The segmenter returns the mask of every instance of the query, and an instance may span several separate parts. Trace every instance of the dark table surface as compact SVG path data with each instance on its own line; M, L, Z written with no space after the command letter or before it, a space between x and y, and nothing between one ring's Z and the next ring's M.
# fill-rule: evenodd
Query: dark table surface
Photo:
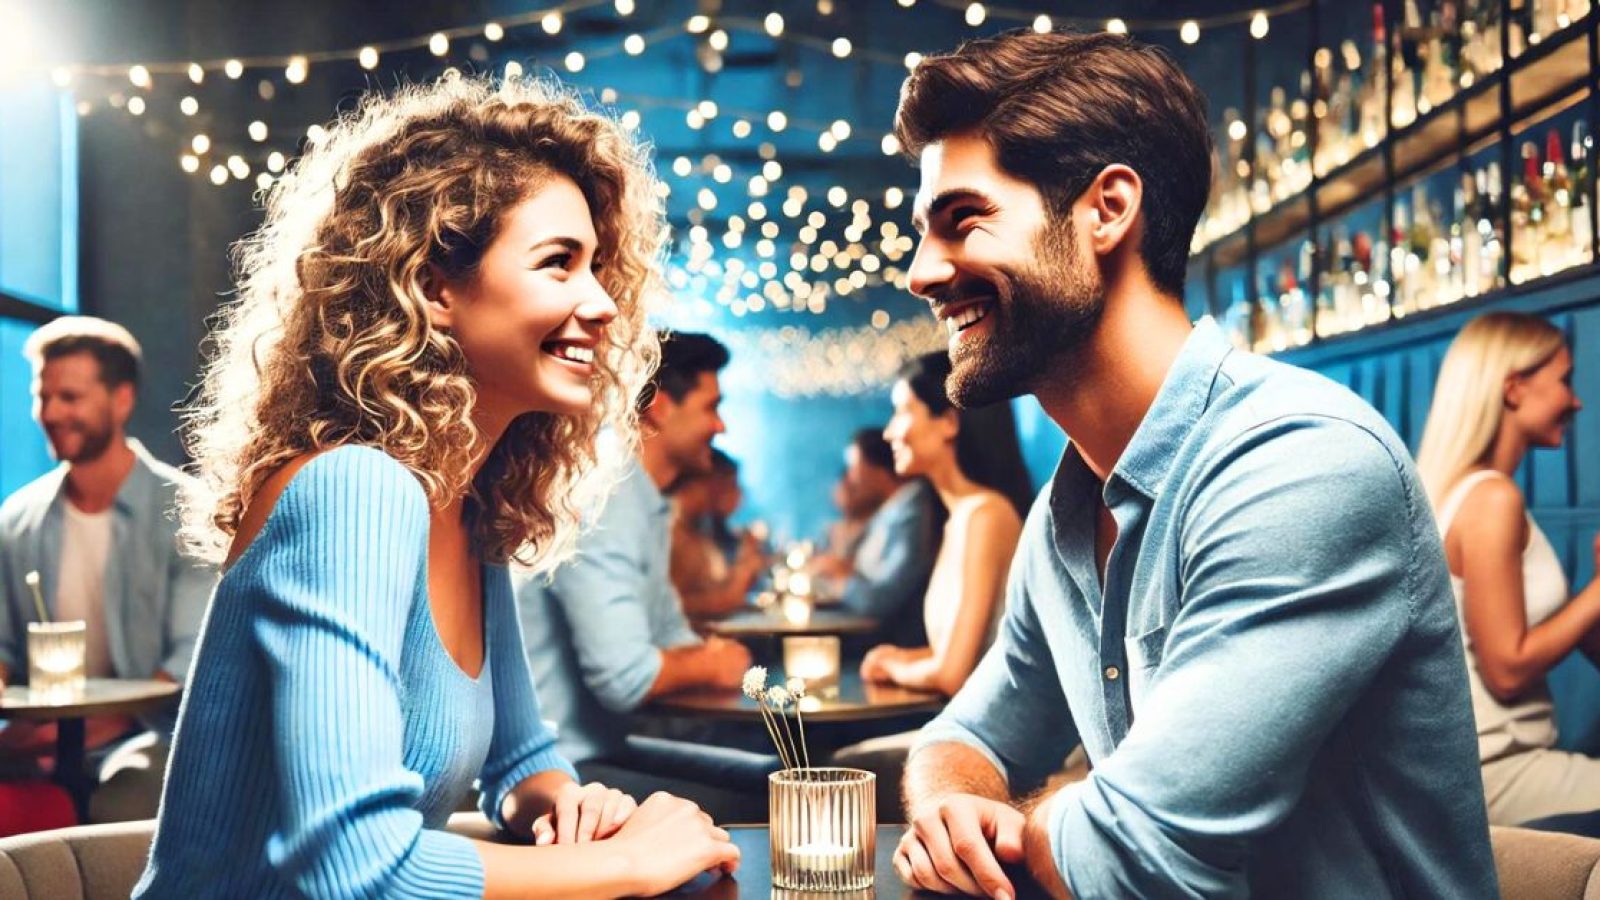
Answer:
M801 713L806 723L861 721L881 720L910 714L936 712L943 708L947 698L938 693L913 690L897 686L864 683L856 671L849 667L842 674L836 697L810 696L802 700ZM641 711L650 714L721 720L760 722L761 714L758 704L735 689L704 688L677 692L659 697L645 705Z
M698 900L731 900L735 898L771 898L778 900L898 900L902 898L934 898L942 895L914 891L904 885L893 869L892 858L904 830L902 825L878 825L876 838L874 886L867 890L841 892L804 892L774 888L771 882L771 859L768 827L762 826L734 826L728 830L741 851L740 868L732 877L716 878L702 876L670 896L694 898ZM1009 871L1021 898L1032 900L1040 895L1037 888L1020 871Z
M816 608L804 623L791 622L783 617L779 605L764 609L743 610L724 617L699 620L696 624L700 628L711 633L735 638L776 637L803 635L849 635L870 633L878 627L876 620L836 609Z

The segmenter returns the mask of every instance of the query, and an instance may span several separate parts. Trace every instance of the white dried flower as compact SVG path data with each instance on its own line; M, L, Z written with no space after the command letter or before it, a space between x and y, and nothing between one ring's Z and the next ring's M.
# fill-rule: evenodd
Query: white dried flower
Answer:
M798 700L806 696L806 685L804 680L797 676L791 676L786 680L786 685L788 692L794 699Z
M38 571L28 571L24 577L25 584L30 587L35 588L39 586L40 582L40 577Z
M767 681L767 669L763 666L752 666L745 674L742 681L742 691L744 695L752 699L761 699Z
M766 691L766 696L767 702L777 709L781 709L791 701L790 693L783 685L777 685L770 688Z

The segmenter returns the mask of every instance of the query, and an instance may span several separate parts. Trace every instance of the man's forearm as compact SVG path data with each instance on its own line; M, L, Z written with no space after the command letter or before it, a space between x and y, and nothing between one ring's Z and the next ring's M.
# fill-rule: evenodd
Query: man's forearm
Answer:
M969 794L1009 804L1013 801L1006 781L990 760L974 748L955 742L941 742L920 749L910 757L904 770L903 785L905 806L908 811L916 810L952 794Z
M656 677L645 696L647 700L684 689L711 684L714 679L711 662L706 653L704 644L660 650L661 664Z
M1071 895L1057 861L1049 837L1049 821L1050 801L1056 790L1039 791L1022 802L1027 819L1023 834L1023 845L1026 867L1037 884L1056 900L1071 900Z

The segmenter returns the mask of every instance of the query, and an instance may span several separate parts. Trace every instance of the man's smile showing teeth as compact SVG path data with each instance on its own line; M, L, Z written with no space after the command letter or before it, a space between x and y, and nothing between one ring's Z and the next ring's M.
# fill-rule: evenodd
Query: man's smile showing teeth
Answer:
M990 304L984 303L970 306L944 320L948 334L952 337L963 331L987 317L990 311Z
M595 358L595 353L593 348L563 343L545 345L544 351L562 360L585 365L592 364Z

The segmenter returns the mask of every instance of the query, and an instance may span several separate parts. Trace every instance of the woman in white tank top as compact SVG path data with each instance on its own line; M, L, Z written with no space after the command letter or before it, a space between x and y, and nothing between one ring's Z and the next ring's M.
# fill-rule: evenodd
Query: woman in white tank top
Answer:
M996 633L1006 576L1020 536L1023 512L1031 494L1009 405L1003 403L975 410L957 410L945 394L944 382L951 368L946 353L938 352L913 360L891 390L895 413L883 435L893 448L896 472L903 477L925 477L935 489L948 515L922 610L929 645L909 648L883 644L867 652L861 667L862 679L954 694L969 676Z
M1513 313L1492 313L1471 321L1452 344L1442 365L1417 464L1435 507L1461 617L1489 817L1493 824L1514 825L1552 816L1600 810L1600 759L1554 750L1557 736L1546 675L1574 649L1600 659L1600 578L1574 597L1553 547L1531 517L1513 476L1530 448L1559 446L1572 416L1582 407L1571 388L1572 356L1559 329L1536 317Z

